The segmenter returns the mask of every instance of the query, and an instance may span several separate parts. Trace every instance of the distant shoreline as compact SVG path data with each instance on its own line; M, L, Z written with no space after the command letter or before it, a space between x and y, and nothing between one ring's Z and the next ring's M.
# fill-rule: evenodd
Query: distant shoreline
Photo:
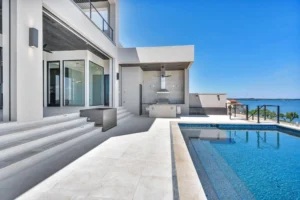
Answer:
M226 98L229 100L235 99L236 100L300 100L300 99L295 99L289 98L291 99L287 98Z

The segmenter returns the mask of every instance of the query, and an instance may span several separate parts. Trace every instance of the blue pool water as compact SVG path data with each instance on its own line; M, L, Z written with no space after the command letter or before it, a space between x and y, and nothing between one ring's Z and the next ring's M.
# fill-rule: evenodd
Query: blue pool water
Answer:
M198 127L181 126L181 130L187 143L193 161L208 199L260 199L264 200L289 199L300 199L300 132L293 131L285 129L280 129L276 126L251 126L243 127L239 125L231 127L227 125L215 127L203 127L203 125ZM289 134L283 133L288 132Z

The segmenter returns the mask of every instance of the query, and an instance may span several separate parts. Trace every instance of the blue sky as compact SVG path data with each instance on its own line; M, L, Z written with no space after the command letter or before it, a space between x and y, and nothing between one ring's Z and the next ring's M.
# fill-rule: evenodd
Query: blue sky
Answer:
M195 61L190 72L190 92L226 92L229 97L284 98L300 98L300 0L201 0L191 0L187 1L177 0L120 0L120 40L125 47L144 46L195 45Z

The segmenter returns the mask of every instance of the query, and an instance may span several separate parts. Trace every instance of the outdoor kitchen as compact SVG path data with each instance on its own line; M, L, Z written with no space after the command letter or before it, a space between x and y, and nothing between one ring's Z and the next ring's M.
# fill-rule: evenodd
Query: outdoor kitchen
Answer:
M166 71L165 67L161 65L161 71L144 71L143 94L143 100L144 114L149 114L149 117L164 117L173 118L177 116L177 114L181 114L181 109L179 105L184 103L184 70L170 71Z
M168 65L150 66L144 65L146 66L132 67L122 67L122 102L124 107L129 110L132 108L131 112L141 115L158 118L174 118L182 114L187 110L188 104L188 99L186 103L185 87L187 86L185 83L186 70L179 68L173 68ZM137 94L131 89L135 87L139 90L138 99L133 97ZM130 79L126 78L129 74L135 79ZM135 107L139 104L139 108Z

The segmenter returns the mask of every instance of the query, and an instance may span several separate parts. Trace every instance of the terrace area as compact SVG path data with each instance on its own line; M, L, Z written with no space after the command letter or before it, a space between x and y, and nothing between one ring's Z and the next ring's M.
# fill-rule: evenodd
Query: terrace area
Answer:
M110 138L89 152L30 190L17 199L41 199L45 198L56 199L70 199L74 198L85 199L206 199L201 183L200 183L182 136L176 131L177 122L184 123L223 123L246 124L253 124L242 120L229 120L228 116L215 115L213 116L188 116L175 119L169 119L157 118L153 121L144 121L151 119L144 117L136 117L132 120L140 120L133 126L127 123L123 123L118 127L118 131L122 130L131 132L133 134L125 135L121 134ZM138 126L145 131L139 132L135 131ZM110 133L115 132L112 129Z

